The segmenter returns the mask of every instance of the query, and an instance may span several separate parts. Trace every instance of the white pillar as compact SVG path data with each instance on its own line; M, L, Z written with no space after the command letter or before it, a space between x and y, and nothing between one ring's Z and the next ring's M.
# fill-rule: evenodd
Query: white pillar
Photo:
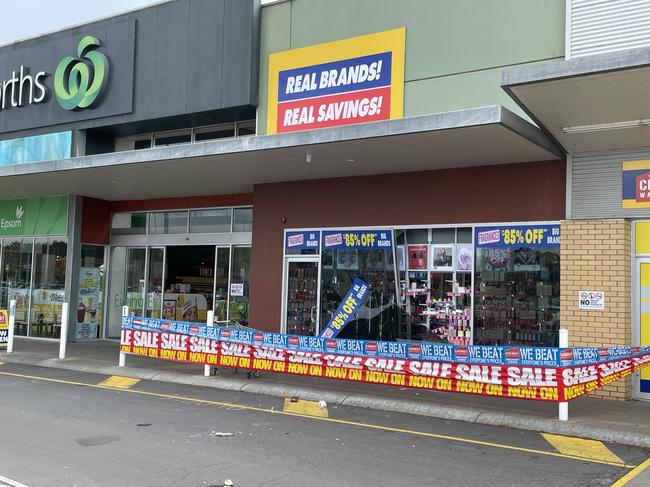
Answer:
M60 335L59 354L59 359L64 359L66 355L66 350L68 334L68 327L69 315L68 310L69 306L67 302L63 302L62 305L62 311Z
M214 326L214 311L212 310L208 310L207 313L207 317L206 322L207 326ZM204 364L204 376L209 378L210 374L211 366L206 364L205 366Z
M119 357L118 366L120 367L124 367L125 365L126 358L126 354L121 351L120 350ZM122 317L128 317L129 315L129 307L127 306L123 306L122 311ZM120 345L121 347L121 343L120 341Z
M567 329L559 329L559 348L566 348L569 346L568 331ZM568 402L560 402L559 405L559 421L568 421Z
M11 299L10 304L9 311L8 334L7 353L12 353L13 351L14 341L15 323L16 301Z

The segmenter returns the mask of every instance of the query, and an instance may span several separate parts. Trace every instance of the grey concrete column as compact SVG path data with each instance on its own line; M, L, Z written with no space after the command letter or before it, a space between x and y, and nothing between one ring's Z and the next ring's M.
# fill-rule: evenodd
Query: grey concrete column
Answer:
M69 303L68 330L68 341L75 341L76 325L76 317L78 293L79 275L81 260L81 230L83 197L71 194L68 198L68 219L66 269L65 286L65 301Z

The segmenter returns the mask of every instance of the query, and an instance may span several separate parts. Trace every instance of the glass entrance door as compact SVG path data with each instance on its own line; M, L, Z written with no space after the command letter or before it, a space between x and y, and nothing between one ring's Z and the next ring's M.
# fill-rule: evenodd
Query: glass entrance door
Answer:
M121 330L121 315L123 306L128 306L131 313L140 316L144 315L145 286L146 248L113 247L111 251L109 287L109 301L110 305L107 323L107 338L119 338Z
M637 259L637 289L635 303L636 326L635 333L634 342L640 346L650 346L650 258L645 258L641 259ZM650 368L646 367L634 376L634 388L635 394L640 399L650 400Z
M283 319L285 332L291 334L316 336L319 332L320 269L318 257L314 258L295 257L286 259L285 270L285 309Z

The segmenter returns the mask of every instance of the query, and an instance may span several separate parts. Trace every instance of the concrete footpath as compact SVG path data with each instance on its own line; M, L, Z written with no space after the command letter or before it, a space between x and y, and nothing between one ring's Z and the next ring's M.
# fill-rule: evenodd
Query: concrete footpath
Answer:
M0 350L0 361L110 375L119 375L143 379L284 397L297 397L308 400L323 400L330 404L389 411L445 419L566 435L650 448L650 402L636 401L617 401L586 397L569 402L569 422L557 421L558 405L552 403L436 392L411 389L287 375L263 372L259 378L247 378L245 372L234 373L233 369L221 368L211 377L203 377L203 367L128 355L125 367L118 367L118 342L102 341L68 344L67 359L58 360L58 342L17 338L12 355Z

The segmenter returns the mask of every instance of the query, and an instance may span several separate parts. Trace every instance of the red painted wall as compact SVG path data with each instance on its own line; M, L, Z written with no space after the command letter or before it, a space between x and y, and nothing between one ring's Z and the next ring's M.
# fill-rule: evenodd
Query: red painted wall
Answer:
M252 205L253 201L253 193L246 193L244 194L236 194L190 197L166 198L157 199L116 201L111 202L111 212L140 211L149 211L173 209L202 208Z
M167 198L144 200L107 201L92 198L84 197L83 204L81 242L108 245L110 241L110 235L111 213L116 212L138 211L217 207L240 206L250 205L254 202L252 193L238 194L175 198Z
M281 290L283 246L283 232L284 228L422 224L445 224L495 222L561 220L565 215L565 161L557 160L540 162L370 176L257 185L254 190L254 208L250 321L253 327L264 330L279 331L281 308Z
M84 197L82 205L82 215L81 242L86 243L104 245L108 245L110 241L110 221L111 213L110 202L92 198Z

